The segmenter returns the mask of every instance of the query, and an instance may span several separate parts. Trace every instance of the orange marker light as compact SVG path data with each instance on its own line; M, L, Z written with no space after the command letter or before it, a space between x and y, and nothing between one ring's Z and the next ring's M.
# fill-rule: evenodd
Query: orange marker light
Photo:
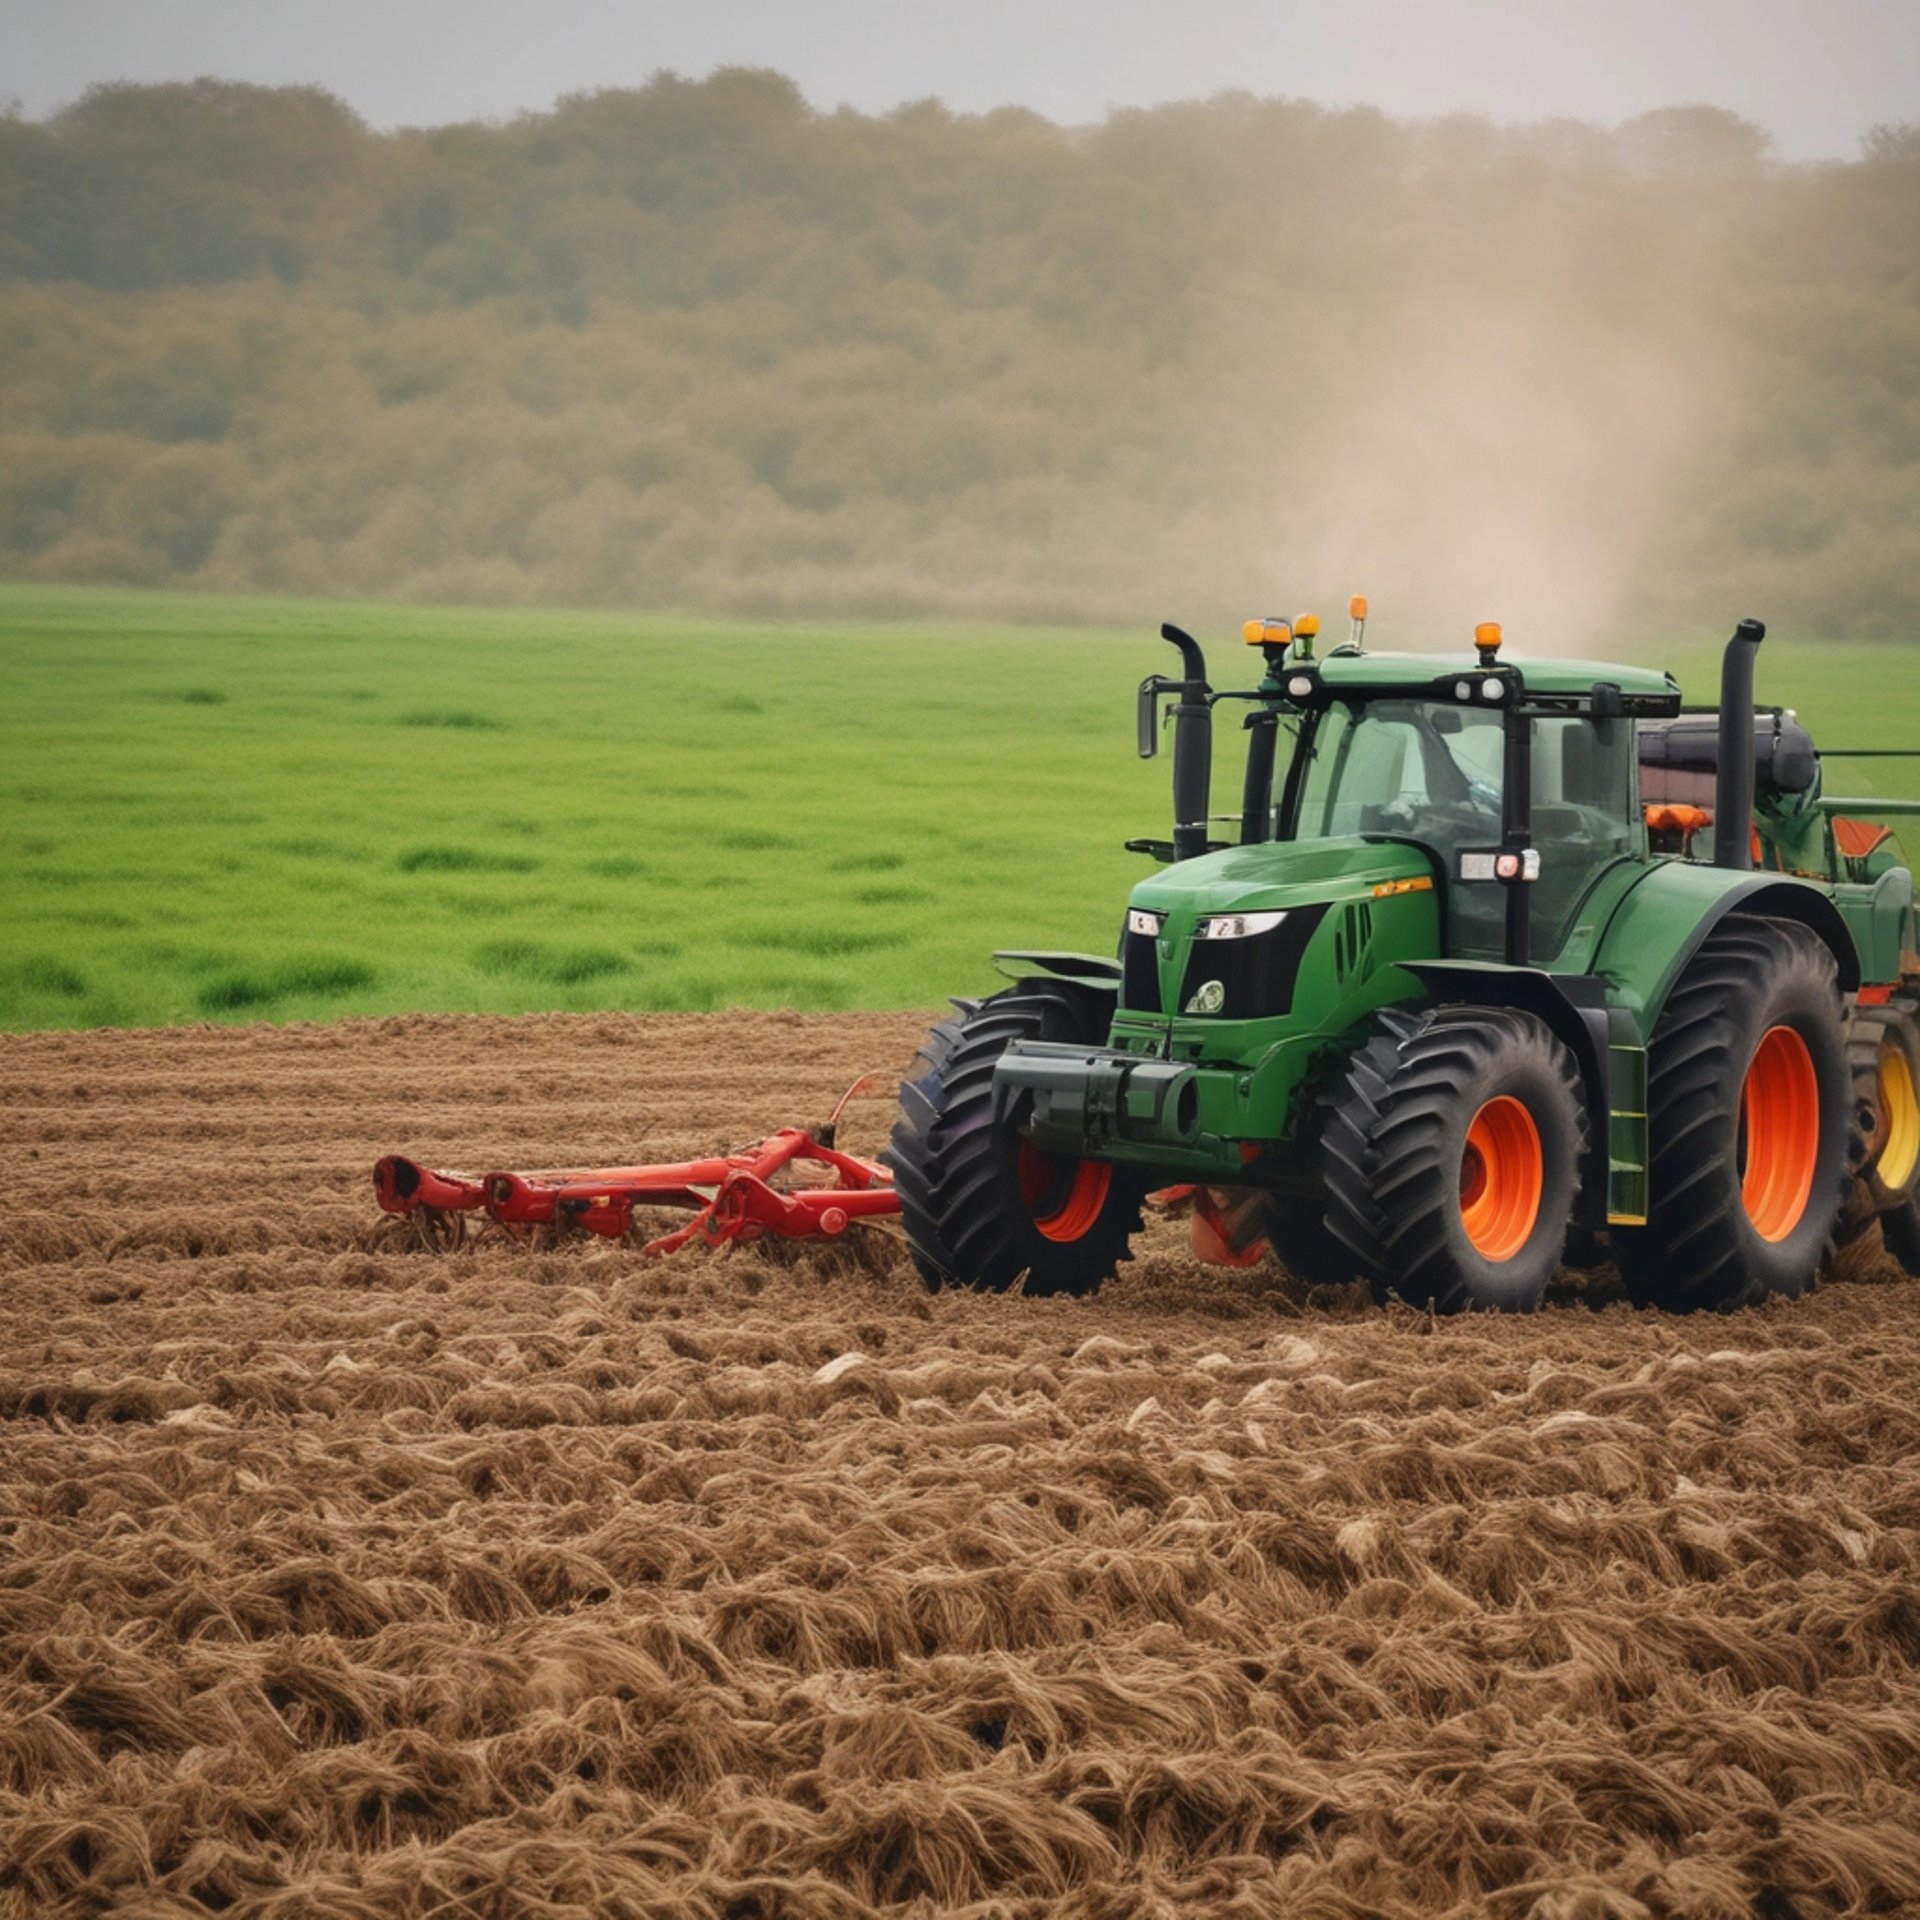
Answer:
M1368 612L1368 600L1364 594L1355 594L1349 600L1350 628L1346 648L1355 653L1361 652Z
M1293 633L1297 636L1309 639L1316 638L1320 631L1320 623L1317 615L1307 613L1298 616L1292 624Z
M1502 628L1498 622L1485 622L1475 626L1474 641L1476 648L1486 651L1496 651L1502 643Z
M1243 640L1248 646L1286 645L1292 640L1292 629L1287 621L1277 619L1249 619L1243 626Z

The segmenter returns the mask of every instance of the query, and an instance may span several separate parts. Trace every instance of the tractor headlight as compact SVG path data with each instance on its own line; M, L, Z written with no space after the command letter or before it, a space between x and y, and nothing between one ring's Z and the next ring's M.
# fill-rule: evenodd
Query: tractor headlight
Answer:
M1305 954L1330 909L1321 901L1288 909L1214 914L1200 918L1186 956L1177 997L1169 993L1167 1011L1228 1020L1274 1019L1290 1013Z
M1153 938L1158 936L1165 919L1164 913L1134 908L1129 908L1127 920L1127 929L1129 933Z
M1287 918L1284 910L1210 916L1199 922L1197 938L1213 940L1227 940L1248 938L1269 932Z

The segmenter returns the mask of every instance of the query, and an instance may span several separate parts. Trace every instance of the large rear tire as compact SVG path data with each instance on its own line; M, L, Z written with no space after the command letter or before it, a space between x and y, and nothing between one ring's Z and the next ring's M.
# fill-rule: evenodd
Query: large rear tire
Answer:
M1066 984L1029 979L983 1001L955 1001L956 1015L937 1024L919 1051L920 1072L901 1086L901 1112L883 1159L892 1168L912 1257L929 1288L953 1283L1001 1292L1022 1278L1031 1294L1091 1294L1117 1268L1140 1224L1146 1181L1128 1167L1043 1153L993 1116L993 1067L1012 1042L1021 1039L1100 1045L1106 1038L1111 999Z
M1348 1248L1377 1295L1439 1310L1531 1311L1558 1267L1580 1184L1588 1134L1576 1067L1568 1051L1539 1020L1518 1011L1481 1007L1447 1007L1410 1013L1390 1009L1329 1097L1324 1139L1329 1231Z
M1645 1227L1614 1229L1622 1277L1634 1299L1676 1310L1729 1310L1758 1303L1772 1293L1797 1298L1813 1280L1833 1234L1847 1180L1852 1091L1833 956L1814 934L1797 924L1731 914L1709 935L1668 1000L1649 1043L1650 1215Z

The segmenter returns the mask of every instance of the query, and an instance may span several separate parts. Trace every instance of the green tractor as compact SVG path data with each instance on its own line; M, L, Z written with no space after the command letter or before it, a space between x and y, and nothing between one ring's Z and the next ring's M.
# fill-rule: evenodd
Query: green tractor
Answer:
M1150 1192L1190 1188L1196 1252L1235 1265L1272 1251L1310 1282L1369 1281L1378 1295L1438 1310L1530 1310L1559 1266L1616 1262L1634 1299L1675 1308L1730 1308L1805 1290L1835 1242L1880 1221L1889 1249L1920 1273L1920 975L1913 880L1887 828L1851 816L1920 813L1920 804L1825 798L1820 757L1790 712L1753 702L1760 624L1744 621L1726 650L1719 708L1687 708L1670 674L1632 666L1503 658L1498 626L1477 628L1471 658L1366 651L1364 601L1355 599L1349 640L1318 657L1316 620L1248 622L1265 674L1249 691L1214 690L1198 643L1167 625L1183 671L1140 686L1139 752L1154 754L1166 697L1173 697L1173 838L1127 843L1163 864L1131 893L1115 957L1033 951L995 956L1016 984L984 1000L957 1000L923 1046L887 1149L913 1254L928 1283L1089 1293L1125 1259ZM1222 701L1245 705L1246 765L1235 839L1209 837L1213 714Z

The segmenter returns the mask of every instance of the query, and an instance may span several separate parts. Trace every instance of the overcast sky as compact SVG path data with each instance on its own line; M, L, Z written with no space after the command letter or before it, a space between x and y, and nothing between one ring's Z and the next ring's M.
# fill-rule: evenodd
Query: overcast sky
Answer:
M1704 101L1729 108L1769 128L1785 158L1855 157L1861 133L1877 123L1920 119L1920 0L964 0L399 0L0 0L0 94L39 118L101 80L216 77L323 84L379 126L430 124L544 108L565 91L637 84L662 67L697 77L724 63L772 66L794 77L815 105L876 111L935 93L963 112L1020 103L1066 123L1099 120L1108 110L1239 88L1419 116L1472 108L1514 121L1567 115L1611 123L1652 107Z

